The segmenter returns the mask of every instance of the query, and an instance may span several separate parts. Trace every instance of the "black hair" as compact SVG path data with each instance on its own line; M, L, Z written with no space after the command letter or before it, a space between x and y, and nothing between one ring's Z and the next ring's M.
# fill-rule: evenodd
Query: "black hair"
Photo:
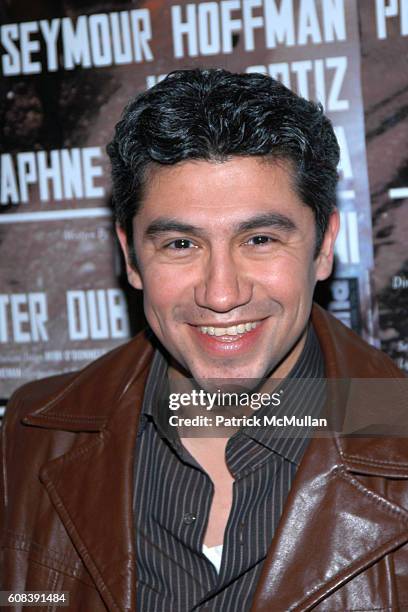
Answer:
M290 161L295 189L302 202L314 211L316 226L316 254L319 252L330 214L336 205L337 165L339 161L339 147L330 120L324 115L322 106L298 96L275 79L259 73L237 74L221 69L175 70L161 81L129 102L115 130L114 138L106 147L112 163L112 194L115 220L126 232L131 264L137 265L133 241L133 221L143 197L143 188L152 164L172 165L187 160L225 161L234 156L251 156Z

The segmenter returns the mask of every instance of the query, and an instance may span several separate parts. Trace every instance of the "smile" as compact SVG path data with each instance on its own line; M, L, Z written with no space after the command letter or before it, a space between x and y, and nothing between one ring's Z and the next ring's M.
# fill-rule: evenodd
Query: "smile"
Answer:
M241 323L237 325L233 325L228 327L204 326L200 326L199 329L202 334L206 334L212 336L223 336L227 335L234 336L244 334L251 331L256 328L259 324L259 322L247 322L245 323Z

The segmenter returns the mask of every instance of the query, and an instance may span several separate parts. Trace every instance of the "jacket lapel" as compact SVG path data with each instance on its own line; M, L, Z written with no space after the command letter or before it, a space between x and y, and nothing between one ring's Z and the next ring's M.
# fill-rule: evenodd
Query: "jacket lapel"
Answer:
M62 397L57 397L47 404L24 419L26 424L56 429L67 429L81 432L76 437L76 444L65 454L45 464L41 469L40 477L58 514L108 609L112 611L136 609L135 544L133 517L133 469L135 443L142 400L152 350L145 342L142 356L138 349L128 352L128 364L122 354L113 371L107 356L106 367L99 367L96 374L87 372L87 384L83 385L83 374Z
M406 440L393 439L392 444L384 444L384 438L343 438L335 436L312 439L306 451L289 494L282 516L266 559L254 599L252 612L268 612L272 609L301 612L310 610L349 580L387 553L408 541L408 512L391 501L382 493L372 490L366 476L376 476L408 479L408 456ZM330 321L326 313L315 306L311 317L323 352L327 378L333 380L333 393L329 398L330 409L337 415L345 415L342 405L348 402L348 380L352 378L402 376L397 368L386 362L382 371L367 359L356 360L352 355L359 347L353 346L347 329ZM342 379L337 386L333 379Z
M272 609L298 612L310 609L362 570L389 552L408 541L408 512L368 488L346 465L340 462L334 439L313 439L307 450L289 496L271 548L268 553L255 597L253 612L268 612ZM404 476L408 479L408 468Z

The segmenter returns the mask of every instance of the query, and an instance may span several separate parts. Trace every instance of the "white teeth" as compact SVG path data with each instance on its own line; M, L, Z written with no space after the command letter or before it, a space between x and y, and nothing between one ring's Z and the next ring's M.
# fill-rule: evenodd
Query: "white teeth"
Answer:
M247 322L249 323L235 325L225 328L221 327L203 326L199 327L201 333L219 337L221 336L228 335L235 336L239 334L243 334L252 330L256 328L259 322Z

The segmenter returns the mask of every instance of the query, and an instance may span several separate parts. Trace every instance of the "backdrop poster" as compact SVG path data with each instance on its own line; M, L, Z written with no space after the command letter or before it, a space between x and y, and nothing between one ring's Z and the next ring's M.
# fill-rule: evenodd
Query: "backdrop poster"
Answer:
M359 3L362 43L362 69L366 128L368 168L371 192L375 262L374 277L379 313L381 348L395 360L398 366L408 372L408 253L407 248L408 226L408 156L407 152L408 132L408 74L407 69L408 47L408 2L404 0L394 1L378 0L374 3L365 1Z
M372 266L371 217L367 177L360 70L360 44L356 0L220 0L216 2L170 2L149 0L137 3L92 3L68 1L59 4L59 14L51 3L35 4L28 13L17 5L2 9L0 110L3 128L0 162L0 256L2 263L0 293L0 397L7 398L16 387L31 379L77 369L129 337L129 306L118 278L118 257L113 241L109 202L109 171L104 148L125 103L138 92L155 83L173 69L197 66L220 66L236 71L261 71L270 74L308 98L320 100L334 123L342 151L339 202L343 224L338 244L335 276L326 299L329 309L368 340L374 339L371 281ZM131 306L130 319L135 317Z

